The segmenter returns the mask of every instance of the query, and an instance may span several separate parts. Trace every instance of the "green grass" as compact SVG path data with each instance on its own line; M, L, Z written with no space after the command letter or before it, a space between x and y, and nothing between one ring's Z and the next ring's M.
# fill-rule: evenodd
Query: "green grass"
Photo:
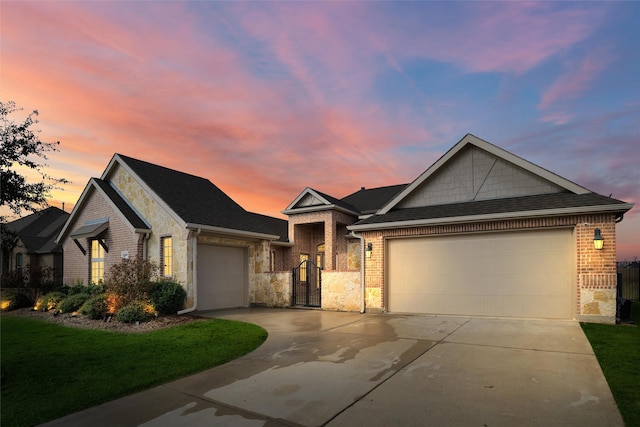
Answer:
M263 343L267 336L266 331L258 326L239 322L217 319L189 323L174 327L145 333L119 333L67 327L39 320L12 316L1 316L0 321L1 345L1 406L0 425L5 426L28 426L42 423L126 395L222 364L248 353Z
M640 394L638 381L640 380L640 327L627 325L581 324L585 334L590 342L613 394L626 426L640 426ZM634 302L632 307L635 324L640 326L640 302Z

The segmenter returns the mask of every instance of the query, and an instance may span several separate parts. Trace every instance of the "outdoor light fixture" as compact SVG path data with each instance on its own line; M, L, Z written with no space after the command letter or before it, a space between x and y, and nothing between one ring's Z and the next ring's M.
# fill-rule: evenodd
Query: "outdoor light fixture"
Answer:
M365 252L366 258L370 258L372 253L372 243L368 243Z
M593 240L595 250L599 250L603 249L604 242L604 238L601 235L601 230L597 227L594 231L594 238Z

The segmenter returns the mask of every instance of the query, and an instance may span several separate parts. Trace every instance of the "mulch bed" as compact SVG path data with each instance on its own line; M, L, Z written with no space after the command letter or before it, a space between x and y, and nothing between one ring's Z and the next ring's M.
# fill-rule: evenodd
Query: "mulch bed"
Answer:
M9 315L37 318L71 327L106 330L120 332L145 332L174 326L191 322L201 321L206 320L201 317L187 314L181 315L160 316L150 321L130 324L116 321L114 317L107 321L101 320L92 320L83 315L74 316L70 314L63 313L55 315L54 312L47 312L35 311L29 307L8 312L2 312L2 316Z

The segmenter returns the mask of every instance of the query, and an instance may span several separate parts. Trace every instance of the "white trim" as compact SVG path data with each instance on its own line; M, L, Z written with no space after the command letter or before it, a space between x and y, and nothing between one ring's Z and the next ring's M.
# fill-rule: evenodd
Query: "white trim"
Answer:
M386 229L408 228L412 227L475 222L485 222L499 220L530 218L544 217L563 216L586 214L594 214L610 212L616 212L630 209L634 204L618 204L616 205L592 206L549 209L545 210L521 211L490 214L432 218L402 221L396 221L372 224L352 225L346 228L351 231L362 231Z
M578 194L583 194L590 193L591 191L547 170L475 136L471 134L467 134L455 145L434 163L424 172L377 212L381 214L386 214L403 200L418 187L445 164L454 156L468 145L472 145L508 162L524 169L573 193Z
M319 212L329 210L334 210L353 215L358 217L358 213L340 206L333 204L328 204L330 205L312 206L300 208L289 209L282 211L282 213L288 215L305 213L314 212Z
M209 232L231 236L238 237L253 239L258 240L278 240L280 236L247 231L226 228L207 225L197 224L192 223L188 223L184 226L188 229L196 231L197 230L201 230L205 232Z

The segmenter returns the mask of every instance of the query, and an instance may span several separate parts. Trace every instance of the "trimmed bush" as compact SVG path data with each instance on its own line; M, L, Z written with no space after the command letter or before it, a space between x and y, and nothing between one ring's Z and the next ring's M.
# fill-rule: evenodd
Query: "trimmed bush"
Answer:
M68 296L61 292L55 291L47 294L40 298L37 303L37 307L38 311L47 311L51 310L56 309L61 302Z
M118 312L116 316L116 320L123 323L129 323L142 322L147 321L154 317L154 313L145 307L142 303L136 302L124 307Z
M8 311L14 310L22 308L33 307L33 301L29 296L22 292L16 292L8 297L9 303L6 309Z
M64 313L69 313L74 312L79 310L85 302L89 299L90 295L87 293L76 293L71 295L66 298L58 305L58 309Z
M156 311L161 314L170 315L175 314L184 307L186 292L180 284L174 281L166 280L161 280L155 283L149 295L149 297Z
M134 303L147 300L148 294L156 280L158 267L153 263L147 260L137 258L133 259L122 259L119 263L112 266L104 282L107 292L115 296L115 306L117 310Z
M101 295L96 295L87 299L79 310L80 313L86 316L90 319L94 320L98 320L102 319L107 315L108 311L108 305L106 295L100 294Z

